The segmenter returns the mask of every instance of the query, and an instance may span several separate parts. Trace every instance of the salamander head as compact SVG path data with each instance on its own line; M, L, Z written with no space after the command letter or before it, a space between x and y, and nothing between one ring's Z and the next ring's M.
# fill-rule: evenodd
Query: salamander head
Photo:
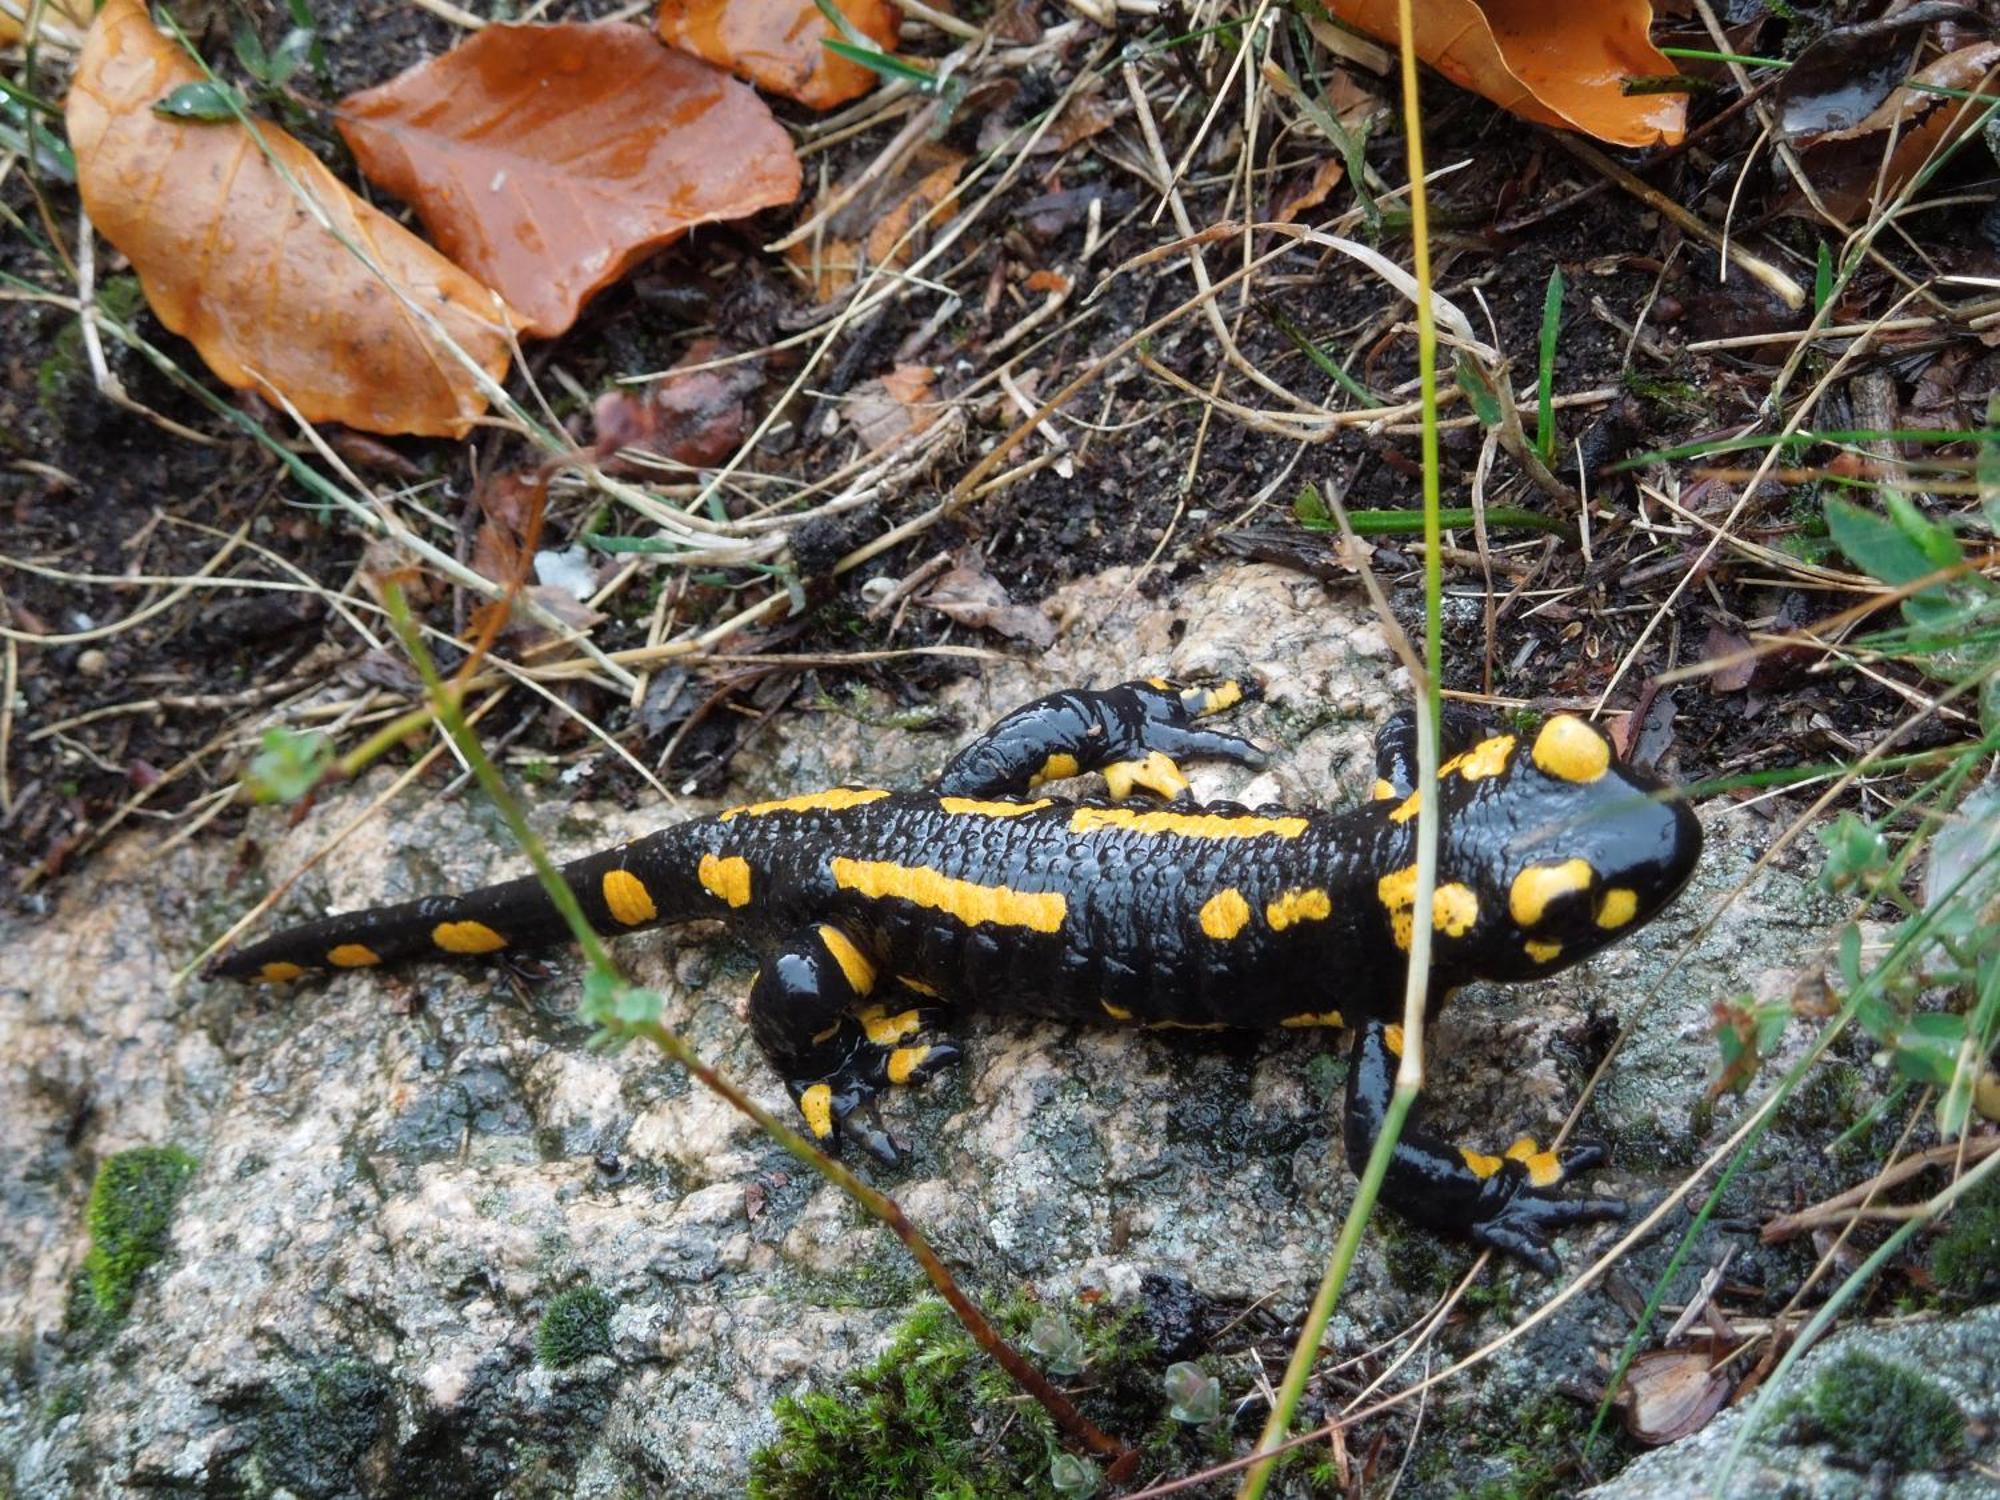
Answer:
M1459 759L1477 767L1483 748L1491 774L1476 777L1462 770L1457 788L1448 767L1443 777L1447 817L1439 886L1456 879L1478 894L1478 919L1454 941L1443 927L1437 953L1442 966L1487 979L1518 980L1544 976L1580 961L1646 923L1676 897L1691 876L1702 847L1701 827L1690 809L1660 781L1618 762L1603 734L1577 717L1562 714L1547 721L1533 739L1502 756L1494 739Z

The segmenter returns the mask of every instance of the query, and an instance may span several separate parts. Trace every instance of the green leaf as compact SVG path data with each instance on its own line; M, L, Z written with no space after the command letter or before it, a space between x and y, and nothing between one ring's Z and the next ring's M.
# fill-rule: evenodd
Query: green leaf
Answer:
M1336 528L1330 511L1316 486L1308 481L1301 489L1295 499L1293 507L1295 518L1308 529L1326 531Z
M245 21L239 21L232 34L232 46L239 63L247 73L261 81L266 80L269 60L258 34L254 28Z
M1559 266L1552 268L1547 286L1540 335L1537 390L1538 416L1536 446L1545 464L1553 463L1556 432L1552 401L1553 369L1561 318L1564 290L1564 281Z
M1899 1072L1919 1082L1941 1087L1951 1084L1959 1053L1965 1039L1965 1017L1954 1014L1925 1013L1911 1017L1897 1033L1892 1048L1892 1062Z
M1058 1452L1051 1457L1049 1473L1050 1486L1063 1496L1075 1496L1080 1500L1096 1494L1102 1483L1102 1476L1097 1466L1088 1459L1066 1453Z
M1870 576L1891 585L1902 585L1937 570L1924 549L1897 523L1837 497L1829 497L1824 504L1829 531L1840 548L1855 565Z
M1825 240L1818 242L1813 305L1815 314L1825 307L1833 292L1833 268L1830 250Z
M168 118L184 121L209 123L236 120L245 110L241 97L233 87L220 81L204 79L180 85L154 104L154 112Z
M264 730L261 751L253 758L245 776L245 784L258 802L297 802L318 786L334 762L334 750L331 738L319 733L302 734L279 726Z
M1176 1421L1190 1425L1202 1425L1217 1420L1221 1411L1219 1379L1204 1373L1198 1365L1183 1361L1169 1366L1163 1377L1163 1386L1170 1404L1169 1415Z
M1497 393L1476 361L1461 350L1455 358L1455 375L1457 383L1466 395L1481 426L1489 428L1497 426L1502 419L1502 407Z
M1059 1376L1071 1376L1081 1373L1085 1366L1086 1353L1084 1340L1060 1313L1052 1310L1045 1310L1034 1317L1024 1341L1028 1349L1042 1359L1049 1373Z
M1834 822L1816 829L1816 835L1828 851L1820 875L1821 886L1832 892L1841 892L1860 882L1871 882L1887 868L1889 857L1887 841L1879 828L1851 812L1843 812ZM1850 985L1858 985L1858 975L1849 979Z

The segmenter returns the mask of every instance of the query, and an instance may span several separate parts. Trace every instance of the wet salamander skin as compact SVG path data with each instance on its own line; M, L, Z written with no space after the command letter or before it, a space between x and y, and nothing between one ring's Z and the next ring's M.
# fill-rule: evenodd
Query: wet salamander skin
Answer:
M1342 813L1192 803L1178 761L1205 756L1261 763L1251 743L1198 722L1239 702L1239 684L1199 689L1152 679L1104 690L1056 693L1012 713L957 755L928 792L844 788L728 809L563 867L592 924L607 933L719 917L764 957L750 997L750 1022L816 1137L831 1145L847 1134L886 1161L896 1153L867 1106L883 1085L920 1082L955 1061L958 1048L938 1030L945 1001L1070 1018L1183 1027L1347 1026L1355 1033L1344 1122L1351 1162L1370 1151L1392 1090L1415 882L1414 724L1400 714L1381 731L1374 800ZM1521 737L1452 713L1444 724L1446 760L1436 785L1443 827L1433 924L1432 1007L1465 981L1539 979L1642 926L1680 891L1700 851L1699 824L1655 781L1619 763L1595 728L1564 715ZM1552 1270L1555 1231L1624 1212L1617 1201L1569 1197L1557 1189L1604 1154L1590 1145L1549 1153L1526 1138L1493 1155L1406 1129L1382 1194L1406 1215ZM469 893L350 913L290 930L217 961L210 973L283 982L314 970L523 949L562 940L564 925L531 877ZM1075 802L1037 793L1044 782L1100 771L1114 800Z

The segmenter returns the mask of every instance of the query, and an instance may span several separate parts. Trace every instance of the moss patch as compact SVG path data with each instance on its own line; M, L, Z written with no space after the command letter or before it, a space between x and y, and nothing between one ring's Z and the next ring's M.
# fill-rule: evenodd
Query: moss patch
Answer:
M556 1295L545 1309L534 1336L537 1362L550 1369L565 1369L593 1356L611 1353L610 1320L617 1305L609 1295L592 1285L582 1285Z
M1784 1435L1790 1441L1823 1441L1834 1447L1843 1459L1865 1467L1884 1462L1899 1471L1941 1468L1963 1454L1967 1421L1957 1404L1940 1386L1904 1366L1856 1351L1828 1365L1804 1394L1783 1411Z
M1933 1243L1928 1268L1939 1291L1954 1299L1970 1303L1984 1303L2000 1298L2000 1183L1990 1182L1961 1201L1945 1232Z
M196 1165L195 1159L175 1146L139 1148L116 1154L101 1162L89 1198L85 1217L92 1242L84 1262L82 1283L99 1318L116 1321L129 1312L139 1278L164 1254L177 1200Z
M1061 1451L1052 1423L976 1347L942 1302L927 1299L899 1328L888 1350L834 1394L817 1391L779 1399L773 1408L781 1436L752 1458L749 1494L756 1500L816 1500L831 1493L857 1500L923 1495L935 1500L968 1500L998 1494L1040 1497L1063 1495L1051 1481L1051 1463ZM1159 1362L1137 1306L1117 1309L1076 1301L1058 1311L1080 1342L1080 1374L1056 1377L1092 1421L1139 1444L1146 1458L1141 1473L1182 1472L1225 1453L1229 1436L1220 1424L1197 1428L1172 1420ZM994 1321L1018 1348L1031 1327L1052 1310L1022 1298L999 1310Z

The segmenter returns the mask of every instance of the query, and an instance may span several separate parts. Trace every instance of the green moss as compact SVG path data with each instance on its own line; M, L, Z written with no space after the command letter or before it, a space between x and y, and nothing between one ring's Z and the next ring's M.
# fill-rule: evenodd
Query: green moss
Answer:
M87 1203L86 1220L92 1242L83 1264L84 1282L97 1315L115 1322L129 1312L139 1278L164 1254L176 1202L196 1164L195 1159L175 1146L139 1148L116 1154L101 1162Z
M850 1379L838 1393L815 1391L779 1399L773 1408L780 1436L752 1458L749 1494L757 1500L814 1500L829 1494L860 1500L919 1495L935 1500L964 1500L993 1495L1055 1497L1049 1462L1060 1449L1052 1424L974 1344L941 1301L926 1300L900 1325L887 1352ZM1172 1421L1162 1381L1166 1364L1156 1359L1136 1307L1117 1309L1074 1301L1058 1310L1083 1343L1082 1374L1059 1378L1091 1421L1139 1443L1150 1472L1180 1472L1222 1455L1229 1439L1221 1424L1197 1429ZM993 1315L1001 1332L1019 1347L1028 1327L1051 1309L1020 1298Z
M239 1476L244 1492L254 1496L328 1497L351 1493L356 1467L381 1431L387 1414L391 1386L381 1370L361 1360L342 1357L273 1386L261 1403L251 1448Z
M1851 1352L1828 1365L1805 1393L1781 1411L1785 1437L1792 1441L1821 1441L1831 1444L1844 1458L1867 1467L1884 1462L1900 1472L1943 1467L1964 1452L1966 1419L1954 1400L1940 1386L1906 1367L1860 1352Z
M2000 1183L1990 1182L1961 1201L1942 1235L1934 1242L1928 1268L1940 1293L1970 1303L1983 1303L2000 1298Z
M54 414L66 397L88 378L81 328L75 318L65 321L37 366L35 378L38 398L44 409ZM111 276L101 283L96 294L97 305L114 321L129 326L144 298L136 275ZM113 358L118 346L109 338L105 339L107 358Z
M551 1369L565 1369L593 1356L611 1353L610 1320L616 1305L611 1297L593 1285L583 1285L559 1294L550 1301L537 1327L534 1343L538 1362Z

